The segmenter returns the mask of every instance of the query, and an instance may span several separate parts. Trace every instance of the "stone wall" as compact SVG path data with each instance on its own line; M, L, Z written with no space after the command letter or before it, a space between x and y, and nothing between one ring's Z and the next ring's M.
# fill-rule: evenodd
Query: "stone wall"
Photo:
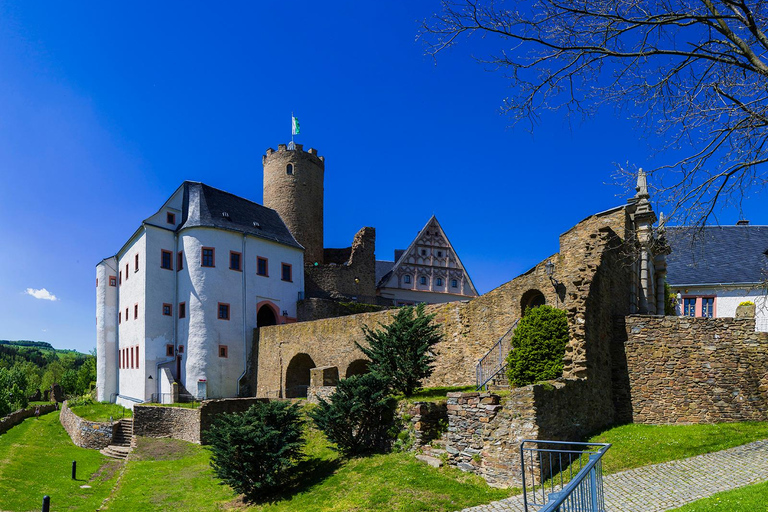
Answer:
M768 333L755 332L755 319L628 316L624 322L625 383L629 389L632 422L653 424L680 423L703 423L768 420Z
M355 314L379 311L387 309L387 306L357 302L352 302L340 300L313 298L308 298L297 302L297 321L302 322L328 318L333 318Z
M447 405L447 401L431 402L412 402L402 401L398 403L397 415L405 422L404 428L412 433L414 437L413 449L417 449L428 444L433 440L439 438L442 433L443 429L447 427L448 422Z
M561 252L546 259L525 273L484 295L471 300L427 306L427 312L436 314L435 320L441 327L443 341L435 346L436 361L434 374L425 382L425 386L453 386L475 384L475 364L511 326L519 318L531 293L540 292L547 304L566 310L569 322L570 339L565 358L564 376L575 378L595 378L600 415L610 422L612 406L610 352L614 316L628 314L629 273L619 249L627 230L628 217L625 209L621 207L586 219L560 237ZM338 366L342 379L348 364L365 357L354 342L364 343L361 326L389 322L393 312L384 311L260 328L253 361L257 361L257 371L250 374L251 383L260 397L284 397L287 370L294 356L308 354L315 366ZM559 283L556 289L546 272L545 265L550 259L556 266L552 277Z
M133 429L134 435L146 437L161 438L172 438L200 444L200 409L194 409L178 407L170 407L147 405L135 405L133 411L134 416Z
M170 407L147 405L135 405L134 410L134 435L159 438L172 438L205 445L205 432L218 415L226 413L243 412L255 403L264 401L263 399L253 398L229 398L203 401L199 408Z
M93 449L102 449L111 444L114 432L117 427L118 422L94 422L83 419L73 413L69 408L66 401L61 407L60 422L69 435L73 443L79 447Z
M24 419L32 417L35 415L35 410L37 406L31 406L27 408L15 411L1 418L0 419L0 434L7 432L11 428L21 423ZM40 406L40 415L45 414L56 410L56 405L54 404Z

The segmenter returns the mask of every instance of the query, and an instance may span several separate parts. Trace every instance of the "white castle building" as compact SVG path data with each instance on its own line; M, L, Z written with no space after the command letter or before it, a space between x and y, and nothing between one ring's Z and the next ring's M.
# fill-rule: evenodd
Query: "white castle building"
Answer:
M116 401L128 406L153 399L168 401L174 380L198 398L237 396L239 383L245 374L254 327L295 321L297 300L303 291L303 249L274 210L200 183L184 182L155 214L146 219L116 255L97 264L97 394L100 401Z
M314 149L304 151L300 144L269 149L264 157L264 206L198 182L184 182L155 214L146 219L117 253L97 264L97 396L100 401L115 401L127 406L147 401L171 402L174 382L178 391L201 399L238 396L243 385L256 327L294 322L299 318L298 303L307 289L319 295L337 294L346 300L357 300L357 292L382 306L453 301L477 296L477 292L437 219L433 216L407 250L398 252L395 262L375 262L373 249L376 237L369 227L360 231L372 233L370 248L325 249L323 245L324 158ZM323 262L327 252L332 259L343 253L349 260Z

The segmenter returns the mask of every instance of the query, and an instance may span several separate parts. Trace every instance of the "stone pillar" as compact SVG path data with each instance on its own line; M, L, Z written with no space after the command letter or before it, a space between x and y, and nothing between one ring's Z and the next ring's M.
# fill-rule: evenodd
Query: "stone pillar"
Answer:
M656 272L656 313L660 315L665 315L666 293L665 289L666 275L666 262L664 254L658 254L655 258L654 265Z

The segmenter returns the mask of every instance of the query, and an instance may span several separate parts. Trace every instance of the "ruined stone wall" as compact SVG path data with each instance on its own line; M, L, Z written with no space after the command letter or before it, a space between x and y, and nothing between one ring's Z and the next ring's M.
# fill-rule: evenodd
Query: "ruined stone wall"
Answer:
M69 408L66 401L62 405L60 416L60 422L69 435L73 443L79 447L93 449L101 449L105 448L111 444L114 434L118 422L95 422L86 420L74 414Z
M1 418L0 419L0 434L7 432L11 428L21 423L24 419L32 417L35 415L35 410L37 406L31 406L27 408L15 411ZM56 410L55 404L51 404L49 405L44 405L40 406L40 415L45 414Z
M297 302L297 321L302 322L328 318L333 318L367 312L381 311L388 308L387 306L357 302L344 301L328 299L312 298L308 298Z
M613 314L626 314L628 299L621 294L628 294L624 270L620 264L617 248L626 229L627 215L622 207L605 213L589 217L560 237L561 252L546 259L522 275L484 295L471 300L427 306L426 311L436 315L435 320L441 327L443 341L435 346L436 361L434 374L425 382L425 386L449 386L475 384L475 363L511 328L525 306L524 299L534 290L541 292L547 304L566 310L568 315L570 340L564 362L566 377L584 378L593 370L605 393L601 403L612 404L610 366L589 366L588 357L593 352L601 363L610 358L610 343L612 338ZM292 358L298 354L308 354L316 366L338 366L342 379L348 364L365 356L356 348L355 342L364 343L361 326L389 322L393 312L386 311L261 328L257 347L258 372L250 378L256 381L257 397L284 397L286 372ZM555 263L554 277L559 284L556 290L546 273L545 264L550 260ZM587 322L587 312L594 312L598 320ZM606 295L599 299L589 295L598 292Z
M216 417L222 414L237 413L244 412L252 405L259 402L263 402L268 400L254 398L229 398L225 399L207 400L201 404L200 411L200 422L201 442L206 445L205 433L210 427Z
M703 423L768 420L768 333L755 332L755 319L634 316L625 318L625 337L626 377L631 398L631 417L634 422L653 424L680 423Z
M339 261L339 254L344 255L348 251L350 255L348 259L340 263L332 262L315 266L312 262L305 265L305 293L306 297L345 299L356 297L359 302L376 303L375 260L375 229L371 227L364 227L355 234L351 248L347 249L335 250L326 249L332 259Z
M417 449L428 444L433 440L439 438L448 424L447 401L430 402L420 401L416 402L400 401L397 407L397 415L403 422L404 430L413 435L413 444L412 449Z

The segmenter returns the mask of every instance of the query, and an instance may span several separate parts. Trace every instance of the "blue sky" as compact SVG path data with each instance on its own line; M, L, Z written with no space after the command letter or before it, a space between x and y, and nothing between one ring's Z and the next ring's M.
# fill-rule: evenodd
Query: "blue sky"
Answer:
M510 89L502 74L488 71L471 57L493 42L468 41L432 61L416 38L420 21L439 8L438 0L415 2L77 2L1 2L0 9L0 236L7 248L0 252L0 339L44 340L58 347L87 351L95 346L95 264L116 252L146 217L155 212L184 179L197 180L261 203L261 157L267 148L289 141L291 111L301 120L302 133L296 140L326 156L325 246L346 247L360 226L377 227L377 258L392 259L393 249L405 247L435 213L482 294L509 280L558 250L558 235L583 218L626 201L625 191L611 182L616 162L651 167L651 152L632 122L611 111L584 122L569 122L560 115L544 116L532 134L500 114L500 105ZM766 224L764 207L754 198L745 205L745 217ZM735 222L738 211L721 212L722 223Z

